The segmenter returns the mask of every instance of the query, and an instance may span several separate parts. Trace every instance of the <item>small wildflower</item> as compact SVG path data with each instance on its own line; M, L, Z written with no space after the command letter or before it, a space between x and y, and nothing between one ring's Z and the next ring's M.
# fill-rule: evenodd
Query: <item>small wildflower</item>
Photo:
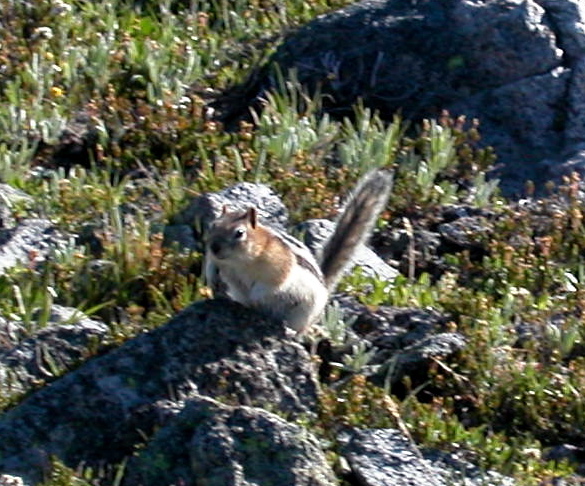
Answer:
M134 304L130 304L126 309L127 313L131 315L132 316L141 316L143 315L145 311L144 307Z
M204 129L208 132L212 133L216 133L219 129L218 123L217 123L213 121L206 121L204 125Z
M64 94L64 92L62 88L55 86L54 86L50 88L50 90L51 96L54 98L61 98Z
M72 6L67 3L66 3L61 0L54 0L52 3L52 8L51 10L54 15L61 16L71 12L72 8Z
M203 287L199 289L199 293L202 297L207 298L211 298L213 297L213 293L210 287Z
M550 257L553 240L551 236L542 236L544 237L540 237L536 238L536 242L542 256L546 258Z
M192 101L190 97L186 96L182 96L179 101L179 106L182 108L186 108L190 105Z
M53 38L53 32L51 28L49 27L38 27L34 32L33 38L36 39L40 38L43 39L49 40Z
M204 12L200 12L197 16L197 22L198 26L202 28L206 28L208 26L209 20L209 16L208 14Z

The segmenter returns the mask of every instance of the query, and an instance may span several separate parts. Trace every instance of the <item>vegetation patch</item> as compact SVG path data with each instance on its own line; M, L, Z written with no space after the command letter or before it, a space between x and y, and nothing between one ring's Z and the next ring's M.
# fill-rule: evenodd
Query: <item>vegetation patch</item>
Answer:
M163 228L192 196L240 181L265 182L281 194L295 223L310 217L333 217L343 195L368 168L384 166L395 169L395 188L374 238L401 229L414 241L422 231L436 231L449 208L464 207L483 215L482 231L471 234L475 247L442 247L439 263L428 270L412 242L401 251L408 268L393 283L377 281L357 273L345 279L341 287L369 306L430 307L450 316L452 330L463 334L468 344L455 363L437 360L427 383L415 388L405 379L406 398L399 400L390 390L372 386L361 372L368 362L368 349L355 349L353 359L339 364L340 371L323 390L320 416L310 427L333 444L337 425L364 427L398 426L420 446L463 452L471 462L512 476L526 486L569 473L573 465L542 460L546 448L567 443L582 447L585 443L585 240L583 222L585 208L577 175L538 199L529 184L523 202L506 201L488 175L497 154L480 146L481 128L477 121L448 116L414 125L398 119L384 121L364 106L355 106L353 117L337 120L322 112L320 96L308 96L291 72L282 75L280 90L262 99L262 107L230 132L214 119L209 102L225 88L243 82L272 51L282 33L346 2L335 0L149 2L44 0L28 3L0 0L0 180L32 196L7 206L14 221L43 217L72 239L41 262L32 257L0 276L0 317L23 324L27 338L46 325L46 313L53 303L76 307L105 321L112 331L106 344L113 346L161 324L195 300L209 296L201 278L202 254L163 244ZM44 485L99 484L101 471L72 471L57 462ZM15 397L0 396L2 407L15 406ZM432 390L432 400L420 391Z

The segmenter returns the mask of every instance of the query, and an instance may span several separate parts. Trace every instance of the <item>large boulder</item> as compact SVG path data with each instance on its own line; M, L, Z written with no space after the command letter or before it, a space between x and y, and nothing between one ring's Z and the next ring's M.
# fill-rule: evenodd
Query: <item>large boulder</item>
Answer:
M271 409L289 417L309 417L315 413L317 401L317 384L309 357L303 347L292 341L283 323L271 322L235 303L217 300L193 305L178 315L167 324L147 334L141 335L108 354L95 358L34 394L0 417L0 472L22 476L34 483L41 478L50 458L55 457L70 467L76 467L83 462L88 465L118 464L133 453L156 429L166 426L184 407L188 400L201 394L235 405L252 405Z
M525 179L541 182L564 171L581 168L585 143L585 103L582 95L585 82L585 6L577 0L365 0L332 13L318 17L287 37L261 72L249 86L244 102L246 106L264 97L265 92L281 87L277 71L285 74L294 69L298 80L311 92L320 91L325 94L325 109L341 116L352 113L352 106L359 99L389 120L398 111L411 120L439 116L445 108L453 114L480 118L484 144L494 146L502 164L503 186L508 193L521 193ZM229 108L220 101L217 105L220 110L224 107L224 120L228 122L245 112L229 97Z
M316 437L300 426L290 423L270 412L258 408L241 406L226 406L208 398L199 397L191 400L180 415L168 426L158 431L145 450L129 463L124 480L124 485L161 486L176 484L187 486L203 484L210 486L248 486L269 484L293 486L334 486L337 482Z

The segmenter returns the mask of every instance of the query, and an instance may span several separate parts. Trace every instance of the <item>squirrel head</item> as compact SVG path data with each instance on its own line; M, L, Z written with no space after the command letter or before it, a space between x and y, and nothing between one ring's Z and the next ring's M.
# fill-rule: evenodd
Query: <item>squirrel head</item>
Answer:
M224 206L220 217L211 225L207 239L207 252L215 259L223 262L236 261L244 261L253 259L260 250L257 245L260 243L257 233L261 232L256 208L251 207L244 211L230 211Z

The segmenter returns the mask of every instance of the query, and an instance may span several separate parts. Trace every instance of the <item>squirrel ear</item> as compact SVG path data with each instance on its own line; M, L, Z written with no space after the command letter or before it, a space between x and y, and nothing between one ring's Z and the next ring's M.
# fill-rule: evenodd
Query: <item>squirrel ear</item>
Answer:
M224 204L222 207L222 208L221 212L220 217L226 215L224 214L228 213L228 206Z
M256 228L257 224L257 213L256 208L252 207L250 207L249 209L248 207L247 215L249 223L252 228Z

